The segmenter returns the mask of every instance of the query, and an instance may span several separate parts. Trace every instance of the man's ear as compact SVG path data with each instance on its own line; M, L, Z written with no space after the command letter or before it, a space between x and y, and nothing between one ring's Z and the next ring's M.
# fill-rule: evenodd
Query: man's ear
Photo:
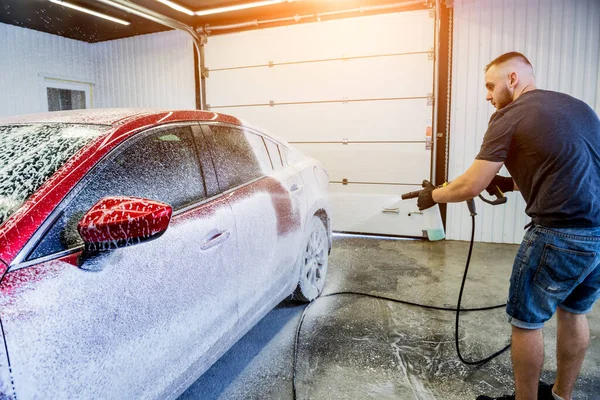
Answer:
M517 86L518 81L518 77L517 73L513 71L513 72L510 73L508 77L509 79L509 86L513 88Z

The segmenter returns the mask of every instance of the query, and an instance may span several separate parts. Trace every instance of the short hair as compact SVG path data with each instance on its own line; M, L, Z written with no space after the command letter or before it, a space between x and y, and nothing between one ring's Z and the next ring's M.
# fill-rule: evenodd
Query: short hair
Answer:
M510 60L518 59L528 65L533 69L532 65L526 57L522 54L518 52L510 52L503 54L498 57L489 63L485 68L485 73L493 66L502 64Z

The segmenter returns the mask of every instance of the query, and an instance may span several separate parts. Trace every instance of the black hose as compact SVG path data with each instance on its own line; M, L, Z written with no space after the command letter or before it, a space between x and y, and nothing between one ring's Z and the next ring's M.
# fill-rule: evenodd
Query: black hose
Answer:
M455 344L457 353L460 360L467 365L480 365L484 364L503 353L510 347L510 344L486 358L474 361L465 360L461 354L458 340L459 330L459 321L461 300L468 272L474 242L475 224L475 215L472 215L472 230L469 251L461 285L458 300L456 311L455 332ZM502 307L506 306L505 303Z
M431 306L372 294L348 291L337 292L324 295L318 297L305 307L302 313L296 330L293 354L292 386L293 392L293 399L296 399L296 369L299 337L304 318L309 308L317 301L323 298L341 295L354 295L379 299L407 305L442 311L456 311L455 336L455 344L457 353L460 360L467 365L481 365L486 363L505 352L510 346L510 344L490 356L480 360L472 361L464 359L460 351L458 336L459 336L459 322L460 312L486 311L505 307L507 304L477 308L461 309L461 305L462 297L470 263L474 241L475 225L475 216L472 214L472 230L469 250L462 281L459 294L457 308Z

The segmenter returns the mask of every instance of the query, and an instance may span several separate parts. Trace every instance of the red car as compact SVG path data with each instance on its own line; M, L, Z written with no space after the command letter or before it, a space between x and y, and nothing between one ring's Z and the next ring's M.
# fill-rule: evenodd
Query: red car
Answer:
M226 115L199 111L114 110L61 111L0 121L0 314L3 342L0 351L0 398L176 398L275 305L293 293L299 300L310 301L319 295L324 285L331 242L330 206L327 198L328 176L321 163L300 153L285 142L259 132Z

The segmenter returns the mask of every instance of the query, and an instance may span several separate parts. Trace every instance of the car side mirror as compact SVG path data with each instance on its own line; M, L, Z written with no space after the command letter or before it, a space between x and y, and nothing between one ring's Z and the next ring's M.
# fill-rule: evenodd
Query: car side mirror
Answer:
M97 202L83 217L78 224L77 229L84 242L84 250L79 259L79 266L86 260L109 250L125 247L156 239L162 235L168 227L172 214L172 206L156 201L131 197L106 197Z

